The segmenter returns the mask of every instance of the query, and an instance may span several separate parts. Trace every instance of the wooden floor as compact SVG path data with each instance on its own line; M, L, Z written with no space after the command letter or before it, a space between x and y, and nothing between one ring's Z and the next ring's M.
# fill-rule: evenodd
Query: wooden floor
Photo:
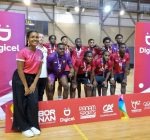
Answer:
M41 135L40 136L36 136L30 139L42 140L150 140L150 134L149 130L150 126L150 117L141 117L139 118L130 118L126 120L122 120L104 121L89 123L75 125L46 128L42 129ZM4 121L0 121L0 140L16 140L14 139L23 140L29 139L29 138L24 137L22 134L18 133L5 133L4 131L5 127L5 123ZM128 79L127 93L133 93L133 71L131 71L131 73ZM116 93L120 95L120 86L118 86L117 89ZM55 98L57 98L57 95L55 95Z
M150 140L150 134L149 130L150 126L150 117L143 117L141 118L131 118L127 120L118 120L110 121L96 122L83 124L66 126L47 128L42 129L41 135L40 136L36 136L30 139L42 140ZM4 128L0 127L0 140L17 140L15 139L21 140L25 140L30 138L25 137L19 133L6 133L4 132ZM0 126L4 126L4 122L0 122Z

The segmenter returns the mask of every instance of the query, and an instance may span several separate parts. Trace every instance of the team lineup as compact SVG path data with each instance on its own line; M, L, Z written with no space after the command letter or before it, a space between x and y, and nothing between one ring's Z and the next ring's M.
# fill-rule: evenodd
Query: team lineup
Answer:
M26 38L26 45L23 49L18 52L16 57L17 65L17 69L14 73L12 83L13 92L14 112L14 116L12 129L16 131L21 131L24 136L29 137L40 134L40 128L38 122L38 101L43 101L44 90L46 92L47 100L53 100L56 89L58 92L58 99L76 98L76 93L78 98L81 98L81 94L87 97L92 97L97 96L107 96L108 89L108 85L110 85L110 91L111 95L115 95L116 83L120 83L121 87L120 91L121 95L126 93L127 77L130 72L130 55L129 50L125 43L123 43L123 35L119 34L115 36L116 43L112 44L111 39L112 38L106 37L103 40L103 46L100 46L95 43L93 39L89 39L87 46L82 45L82 41L81 38L76 38L74 47L68 45L68 36L61 36L61 43L56 44L57 40L55 35L49 36L49 43L43 44L44 40L44 35L35 31L28 31ZM84 93L81 93L81 83L84 87ZM55 88L55 82L58 81L58 89Z
M108 85L110 82L110 91L111 95L115 95L116 82L121 83L121 93L125 95L126 89L127 80L127 76L129 73L129 62L130 64L129 50L126 46L126 44L122 43L123 37L120 33L115 37L117 44L111 44L111 39L108 37L104 37L103 42L104 46L101 47L95 44L94 39L88 39L88 46L82 46L82 42L80 38L75 39L75 47L70 47L68 44L68 39L66 35L61 38L61 43L56 44L56 36L52 35L49 38L49 44L43 45L41 42L41 46L46 47L48 51L47 65L48 75L48 79L46 91L48 100L52 100L54 95L55 87L55 81L57 80L59 81L58 92L58 99L67 99L70 92L70 98L75 98L76 94L76 90L77 88L78 98L82 97L81 96L81 84L84 84L85 97L89 97L96 96L96 88L98 91L98 95L101 96L101 95L106 96L107 92ZM65 89L62 95L62 87ZM43 95L43 91L42 93L39 95ZM68 82L70 84L70 88L69 86Z

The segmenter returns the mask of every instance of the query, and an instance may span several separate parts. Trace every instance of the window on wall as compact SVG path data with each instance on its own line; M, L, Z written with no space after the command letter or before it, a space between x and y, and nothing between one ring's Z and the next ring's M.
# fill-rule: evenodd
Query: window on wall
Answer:
M48 35L48 22L46 21L40 21L30 20L26 20L26 32L28 32L30 30L35 30L39 32L40 33L45 34L43 35Z

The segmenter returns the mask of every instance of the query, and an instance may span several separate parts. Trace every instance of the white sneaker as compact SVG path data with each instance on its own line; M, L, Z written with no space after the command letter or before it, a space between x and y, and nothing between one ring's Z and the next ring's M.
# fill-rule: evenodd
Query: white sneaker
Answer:
M35 134L33 135L40 135L41 132L39 132L41 131L34 127L31 127L31 131Z
M34 133L30 130L25 130L27 131L22 131L22 134L27 137L33 137L34 135Z

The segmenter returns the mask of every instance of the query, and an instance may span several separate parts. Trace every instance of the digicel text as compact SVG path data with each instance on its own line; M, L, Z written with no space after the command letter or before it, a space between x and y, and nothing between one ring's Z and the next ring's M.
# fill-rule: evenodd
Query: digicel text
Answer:
M19 45L18 44L15 46L16 45L12 46L8 45L8 47L5 43L4 45L0 45L0 53L14 51L12 52L17 51L19 51Z

